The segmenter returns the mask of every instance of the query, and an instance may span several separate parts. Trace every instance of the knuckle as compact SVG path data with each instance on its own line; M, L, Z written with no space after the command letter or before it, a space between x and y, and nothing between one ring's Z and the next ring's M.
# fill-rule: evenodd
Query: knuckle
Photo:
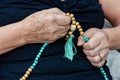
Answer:
M96 54L94 52L90 51L89 52L88 54L91 56L95 56Z
M104 43L106 49L107 47L109 50L109 45L107 41L105 45Z
M56 35L51 35L49 40L53 42L57 40L58 38L58 36Z
M49 34L49 35L53 34L54 30L53 32L53 29L49 28L47 30L47 34Z
M94 57L96 58L93 58L94 62L97 62L95 63L99 62L99 61L98 57Z
M63 33L58 35L61 37L65 36L65 33Z
M99 67L103 66L103 64L101 63L99 63L98 66Z
M45 21L49 23L50 22L51 23L55 22L55 16L50 15L46 17Z
M97 67L99 67L98 64L94 63L90 63L94 66Z
M52 35L53 33L54 35L55 29L50 28L49 31Z
M91 61L90 57L88 56L86 56L89 61Z
M55 12L56 11L61 11L57 8L53 8Z
M70 29L70 25L69 25L65 27L67 31Z
M98 67L98 68L104 65L105 60L101 61L103 62L91 62L92 65Z
M89 31L92 31L97 28L90 28Z
M50 38L49 41L52 42L55 40L52 38Z
M102 62L98 63L98 67L102 67L104 65L105 61L104 59Z
M101 64L96 64L96 67L101 67Z
M100 67L102 66L101 63L94 63L93 65L99 68Z
M104 33L100 31L96 34L99 36L99 39L105 39L106 38Z
M87 51L83 49L83 51L88 57L89 55Z
M53 13L58 13L59 14L63 12L61 10L57 8L53 8Z

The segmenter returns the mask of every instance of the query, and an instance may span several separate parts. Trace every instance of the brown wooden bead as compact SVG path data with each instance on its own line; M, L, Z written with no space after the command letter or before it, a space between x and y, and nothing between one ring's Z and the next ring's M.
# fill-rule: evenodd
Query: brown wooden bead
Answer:
M27 79L22 79L22 78L19 80L25 80Z
M23 75L22 80L26 80L26 79Z
M70 14L70 17L73 18L74 16L74 14Z
M66 40L68 40L69 36L70 35L66 35Z
M28 78L29 75L28 74L24 74L24 77L27 78Z
M69 31L69 35L72 35L72 31Z
M68 38L65 39L68 40Z
M77 29L80 29L81 28L80 24L78 27L77 25Z
M83 35L84 33L85 32L80 32L80 35Z
M70 13L66 13L66 16L70 16Z
M73 21L75 21L75 18L73 17L70 19Z
M83 29L81 28L79 28L79 32L83 32Z
M76 21L72 21L72 24L75 25L76 23Z
M70 39L69 38L68 34L66 37L66 40Z
M79 26L79 22L76 22L76 26Z
M28 71L32 72L32 69L30 68L28 68Z
M69 38L69 35L66 35L66 38Z
M26 71L26 74L30 75L28 74L32 73L30 71Z
M21 77L20 80L23 80Z

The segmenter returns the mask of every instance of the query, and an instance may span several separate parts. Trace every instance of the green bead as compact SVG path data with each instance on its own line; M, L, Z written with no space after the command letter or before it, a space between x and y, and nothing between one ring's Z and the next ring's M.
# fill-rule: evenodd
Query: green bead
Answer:
M105 80L109 80L107 75L103 68L104 67L100 67L100 70L102 74L103 75Z
M44 43L42 47L46 48L45 47L49 44L45 43Z
M102 74L106 76L106 73L105 72Z
M34 66L36 66L36 63L31 64Z
M37 55L36 58L39 58L40 56L41 55Z
M40 58L36 57L35 56L35 60L38 60Z
M48 44L49 43L44 43L39 51L39 52L35 58L34 62L30 67L31 69L35 69L34 68L37 64L40 57L45 48Z
M40 50L41 54L43 51L41 48Z
M34 63L37 64L39 62L35 60Z
M110 80L107 78L105 78L105 80Z
M83 40L86 42L88 42L89 39L85 36L84 35Z
M104 75L104 71L100 71L103 73Z
M34 69L34 66L29 67L32 69Z
M47 44L49 43L44 43L45 46L49 45Z
M42 52L44 49L44 47L41 47Z

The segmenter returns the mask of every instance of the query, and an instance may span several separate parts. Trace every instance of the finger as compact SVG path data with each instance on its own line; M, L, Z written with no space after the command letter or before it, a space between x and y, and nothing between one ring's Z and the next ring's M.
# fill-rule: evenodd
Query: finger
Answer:
M84 44L83 48L89 50L89 49L93 49L100 45L101 42L94 34L89 40L88 42Z
M88 56L94 57L95 56L99 54L100 54L101 50L104 49L102 44L101 44L96 47L96 48L88 50L87 49L83 49L83 52Z
M85 54L86 55L92 57L93 57L99 54L99 51L91 50L87 50L83 49L83 51Z
M55 34L59 37L61 38L62 37L66 35L68 31L69 30L64 30L66 29L57 31L56 32Z
M102 59L106 60L109 52L109 49L107 48L103 50L102 50L99 55L103 58Z
M77 45L80 46L81 46L85 43L81 35L80 37L79 35Z
M71 18L67 16L63 15L55 15L56 20L54 21L60 26L65 26L70 24L71 20Z
M91 63L93 66L98 67L98 68L103 66L105 64L105 60L100 61L102 62L96 63Z
M96 28L91 28L87 30L84 34L86 37L91 38L93 34L97 32L99 30Z
M53 14L49 14L49 15L44 17L44 19L46 22L44 23L48 23L44 25L49 25L47 26L52 25L53 25L54 28L54 25L59 26L63 26L64 27L70 25L71 20L70 17L63 15Z
M95 28L90 28L92 29L88 29L84 34L84 36L88 37L89 41L84 45L84 48L89 49L91 49L97 46L99 43L100 42L96 41L98 37L99 40L98 36L95 35L95 33L101 31L99 29Z
M92 63L97 63L101 62L101 58L98 54L97 56L91 57L92 56L87 56L87 59Z
M68 26L57 26L56 34L57 33L67 33L69 29L70 25L66 25Z

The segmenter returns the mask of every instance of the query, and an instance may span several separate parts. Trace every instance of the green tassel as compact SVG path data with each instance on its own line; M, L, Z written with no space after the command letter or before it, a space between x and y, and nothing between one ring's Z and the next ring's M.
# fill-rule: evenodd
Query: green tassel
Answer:
M74 37L74 35L70 35L70 36L66 43L64 49L65 47L65 52L64 57L67 58L68 58L68 60L72 61L74 56L77 52L77 50L74 44L73 45L73 41L72 41Z

